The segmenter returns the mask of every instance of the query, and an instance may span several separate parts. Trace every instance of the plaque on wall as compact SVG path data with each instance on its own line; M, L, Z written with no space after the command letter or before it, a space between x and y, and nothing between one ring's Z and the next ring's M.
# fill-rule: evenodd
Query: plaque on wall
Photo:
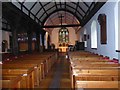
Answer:
M100 34L101 44L107 44L107 25L106 27L107 23L106 19L107 19L105 14L99 14L98 19L98 21L100 25Z

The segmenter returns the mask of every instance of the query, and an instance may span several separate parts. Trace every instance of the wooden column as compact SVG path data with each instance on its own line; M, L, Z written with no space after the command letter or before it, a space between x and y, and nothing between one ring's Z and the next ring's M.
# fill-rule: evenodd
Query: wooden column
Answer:
M11 14L11 10L10 12L8 8L8 12L7 10L4 15L5 15L6 18L5 19L7 20L10 25L12 34L12 54L14 55L18 55L19 51L18 40L18 31L20 31L22 26L21 25L21 16L18 16L14 14ZM8 13L9 13L9 14L8 15ZM19 17L19 18L18 19L18 17Z
M32 53L32 32L30 31L27 32L28 36L28 53Z
M36 49L39 53L40 49L40 32L38 30L36 33Z
M48 47L47 45L48 49L50 49L50 35L48 35L47 43Z
M44 41L45 37L44 39L45 33L42 33L42 42L43 52L45 48L45 44L44 46L45 42L44 44L45 39Z
M1 20L2 16L2 2L0 2L0 52L3 52L2 51L2 18ZM2 76L2 65L0 65L0 69L1 67L0 72L0 76ZM0 63L2 63L2 54L0 53ZM0 83L0 90L2 90L2 83ZM2 80L2 77L0 77L0 80Z
M2 2L0 2L0 52L2 52L2 18L1 20L2 16ZM0 60L2 60L1 58Z
M18 42L17 29L16 28L12 28L12 52L14 55L18 55L19 50L18 43Z

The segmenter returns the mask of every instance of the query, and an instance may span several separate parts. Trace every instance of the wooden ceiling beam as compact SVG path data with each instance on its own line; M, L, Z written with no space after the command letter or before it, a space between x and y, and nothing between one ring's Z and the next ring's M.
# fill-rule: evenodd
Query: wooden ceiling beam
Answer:
M65 27L78 27L82 25L78 24L70 24L68 25L50 25L42 26L42 28L52 28Z

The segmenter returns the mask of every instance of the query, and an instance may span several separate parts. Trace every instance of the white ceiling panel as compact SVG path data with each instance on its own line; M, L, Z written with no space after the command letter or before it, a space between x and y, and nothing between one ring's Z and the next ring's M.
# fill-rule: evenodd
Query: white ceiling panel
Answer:
M90 6L92 2L84 2L89 6Z
M25 0L25 2L37 2L39 0Z
M31 11L31 13L32 11L35 15L41 7L39 3L37 3L33 8Z
M38 23L39 23L38 19L34 20Z
M67 9L73 12L75 12L75 9L72 8L68 6L66 6Z
M13 2L19 2L17 1L22 2L25 0L11 0ZM10 1L10 0L9 0L9 1Z
M82 16L77 12L76 11L77 16L81 18L82 20Z
M28 15L28 10L27 10L24 8L23 7L23 12Z
M65 5L62 5L62 8L65 8Z
M37 15L38 19L44 12L44 10L42 8L41 10Z
M85 15L85 13L79 8L77 8L77 11L81 13L83 15Z
M49 2L43 2L45 1L41 2L41 3L43 6L47 4Z
M49 13L54 12L52 11L56 10L56 7L55 7L51 9L47 12Z
M95 0L83 0L81 1L88 2L93 2Z
M80 0L67 0L67 2L78 2Z
M94 7L94 6L93 4L90 9L91 11Z
M30 13L30 17L34 20L34 16L31 14Z
M84 11L87 11L88 8L84 3L80 2L79 5Z
M32 7L35 2L25 2L24 5L29 9Z
M56 4L60 4L60 2L56 2Z
M44 2L51 2L55 0L39 0L37 1Z
M54 3L51 3L49 4L44 7L45 9L46 10L47 10L51 7L55 5Z
M40 20L43 21L43 19L48 15L44 14L41 18Z
M72 3L68 2L67 4L70 6L73 6L71 7L76 8L76 5Z
M17 2L12 2L17 8L21 9L21 5Z
M60 4L56 6L58 7L56 8L60 8Z

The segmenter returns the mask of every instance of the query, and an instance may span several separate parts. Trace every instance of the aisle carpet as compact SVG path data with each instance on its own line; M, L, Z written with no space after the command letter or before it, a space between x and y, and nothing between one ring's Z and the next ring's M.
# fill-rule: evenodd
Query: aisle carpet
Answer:
M64 56L60 56L62 57L59 57L59 59L57 63L55 73L54 72L54 77L49 88L60 88L60 81L62 74L63 70L63 66Z
M36 88L42 88L48 90L50 90L55 89L55 90L59 89L63 89L64 90L66 87L67 90L71 88L70 78L69 73L69 66L68 62L65 58L65 55L63 54L62 53L59 57L57 62L49 73L46 77L45 80L44 78L42 82L41 82L39 87Z

